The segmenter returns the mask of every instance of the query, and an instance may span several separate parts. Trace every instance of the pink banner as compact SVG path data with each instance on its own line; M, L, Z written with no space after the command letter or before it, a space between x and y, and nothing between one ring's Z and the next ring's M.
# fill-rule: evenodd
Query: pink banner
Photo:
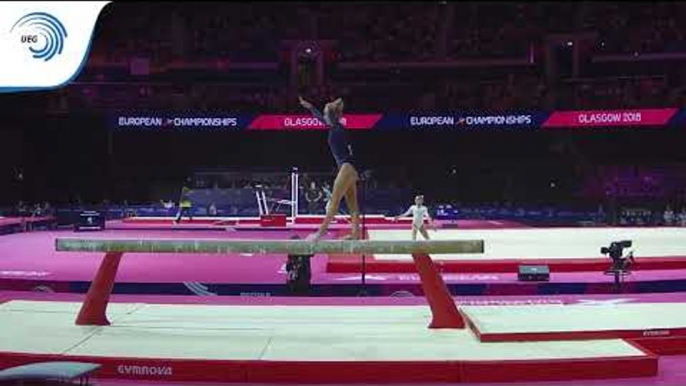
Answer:
M675 115L678 109L637 109L635 110L578 111L558 112L554 112L542 126L544 128L563 128L586 127L603 127L626 126L661 126L666 125L671 118Z
M248 130L327 130L326 126L316 118L310 115L259 115L249 126ZM358 130L369 130L373 128L378 121L382 118L382 114L360 114L356 115L343 115L342 122L347 129Z

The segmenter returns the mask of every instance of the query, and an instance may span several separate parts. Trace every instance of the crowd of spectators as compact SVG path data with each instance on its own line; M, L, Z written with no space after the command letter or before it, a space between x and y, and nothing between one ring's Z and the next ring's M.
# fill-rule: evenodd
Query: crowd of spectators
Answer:
M403 84L367 85L350 85L340 84L335 91L321 91L317 88L312 88L307 97L318 103L340 96L349 97L352 102L349 106L351 111L368 112L458 110L486 110L490 111L519 110L650 108L679 106L685 101L683 89L671 87L663 76L647 76L600 78L583 78L561 84L553 91L539 75L511 75L500 79L482 80L451 79L435 87L429 87L419 82ZM296 94L288 89L268 85L240 86L229 84L196 83L183 85L165 84L123 84L118 86L82 85L73 85L51 94L47 106L49 111L67 111L80 109L126 109L134 106L138 109L191 109L195 111L229 110L244 113L295 113L302 112L297 103Z
M159 64L183 58L192 61L220 58L242 61L276 61L279 56L280 42L284 40L312 39L314 35L311 13L308 8L296 3L212 3L194 2L186 4L150 4L143 7L132 4L118 4L106 10L95 41L92 55L96 57L106 57L108 61L126 62L130 56L144 55L152 59L153 64Z
M455 110L476 109L501 111L515 109L539 109L544 110L548 108L547 102L548 90L546 84L540 77L533 75L510 75L500 80L488 80L480 82L472 82L454 81L445 83L436 101L439 108Z
M469 4L465 6L455 6L452 25L447 44L447 56L452 59L499 58L518 58L526 56L527 52L536 37L537 30L540 26L530 13L538 8L523 4L483 4Z
M408 61L423 61L435 59L438 34L446 6L437 2L425 3L371 3L362 5L358 3L327 3L317 6L319 39L338 41L340 61L390 62L403 60Z
M230 84L221 84L203 83L179 85L166 83L162 84L122 84L115 87L111 86L101 86L96 84L72 85L50 96L47 107L49 111L72 111L80 109L130 109L133 105L137 109L158 109L162 110L171 109L191 109L195 111L215 111L221 109L245 113L283 112L294 108L296 103L289 96L288 90L270 86L238 86Z
M280 81L265 77L261 84L246 86L211 79L182 82L172 79L161 83L139 76L135 85L128 74L128 62L136 57L148 58L153 70L173 63L207 61L213 63L252 62L281 62L287 56L284 41L314 39L334 42L334 62L437 61L452 59L527 58L548 34L595 32L592 54L624 54L686 51L682 26L686 20L686 6L679 3L614 4L610 3L435 3L329 3L315 4L297 3L231 4L197 3L190 5L151 5L119 4L107 8L99 24L86 73L90 76L87 81L50 94L48 105L50 111L65 111L76 108L184 108L202 110L225 109L246 112L292 112L298 110L293 88L288 87L288 70L276 76ZM387 84L354 86L328 79L332 67L328 67L324 86L308 88L314 101L342 95L354 97L356 111L439 109L588 109L674 106L685 102L683 81L667 75L584 75L551 86L543 70L485 80L458 73L428 88L422 75L407 84L396 86ZM96 63L121 63L126 73L126 83L106 84L110 79L94 68ZM441 46L445 47L446 58L441 56ZM337 90L329 89L333 81Z
M521 57L525 55L532 44L539 44L546 34L571 34L589 32L598 34L593 49L600 54L637 54L679 52L686 50L686 39L682 26L686 20L686 8L683 4L670 2L644 3L590 3L586 2L556 3L480 4L473 3L461 4L455 7L453 26L449 39L449 55L456 58Z
M635 77L590 78L584 78L564 83L560 86L556 103L558 108L593 109L636 108L671 107L679 105L683 97L680 89L671 88L665 76L637 76Z
M607 3L461 3L439 2L388 3L264 3L260 4L234 3L223 4L195 2L190 4L140 6L123 4L111 7L105 13L94 43L93 55L106 55L112 60L125 60L130 55L143 54L152 56L157 61L169 60L176 56L198 60L218 57L241 61L276 61L281 53L280 42L290 40L333 40L339 43L338 59L344 61L420 61L436 59L440 52L437 48L445 42L449 58L509 58L526 56L532 44L540 43L546 34L597 33L596 51L609 54L625 54L684 51L686 44L685 32L682 27L686 21L686 7L680 3L635 3L629 4Z
M673 165L651 166L630 165L598 166L591 169L585 176L584 188L581 194L585 197L591 198L607 197L621 199L647 199L670 200L686 204L686 169L683 165L675 164Z
M653 3L633 3L629 4L613 3L593 3L582 8L582 27L587 30L598 30L600 38L598 48L601 52L611 54L656 53L684 51L686 47L685 35L682 26L686 19L686 9L683 4L668 2L657 2Z
M5 215L12 217L30 217L34 218L39 217L49 217L54 215L54 208L47 202L31 204L23 201L19 201L15 206L10 209L6 211Z

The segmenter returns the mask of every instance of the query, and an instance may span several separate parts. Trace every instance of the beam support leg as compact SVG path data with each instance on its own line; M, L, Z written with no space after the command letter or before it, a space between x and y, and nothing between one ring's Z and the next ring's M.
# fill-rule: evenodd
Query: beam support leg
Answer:
M451 296L448 289L435 265L428 254L412 254L417 271L419 274L423 291L428 302L432 313L432 320L428 328L445 328L464 329L465 325L464 321L458 310L456 305Z
M106 313L109 300L115 281L116 276L120 261L123 255L123 252L110 252L105 255L95 277L90 286L84 302L76 319L76 325L92 325L101 326L110 325Z

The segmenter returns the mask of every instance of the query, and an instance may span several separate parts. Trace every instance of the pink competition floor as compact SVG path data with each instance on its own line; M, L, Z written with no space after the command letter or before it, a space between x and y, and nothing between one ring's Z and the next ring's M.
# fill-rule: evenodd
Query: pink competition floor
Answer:
M215 229L219 228L234 229L247 229L259 227L259 220L251 218L240 220L214 220L204 219L184 220L178 224L172 225L170 219L146 219L133 218L129 219L108 221L107 225L108 229L160 229L164 230L179 229ZM437 222L447 225L458 225L462 229L475 229L528 228L529 226L518 222L507 220L460 220L456 222L442 221ZM401 219L397 223L389 221L384 218L375 217L369 220L368 227L376 227L380 225L385 229L407 229L410 223L409 219ZM316 230L321 220L321 216L308 219L300 219L296 224L289 224L289 229L302 230ZM349 229L349 222L344 219L338 219L331 224L330 230Z
M288 229L260 230L257 225L243 224L250 229L237 230L233 227L215 226L205 220L173 226L168 220L110 221L107 231L78 233L68 230L19 233L0 236L0 290L45 290L61 292L85 292L102 259L102 254L92 253L56 252L54 246L56 237L133 238L226 239L287 239L293 235L304 237L311 232L311 224L299 224ZM184 283L201 283L208 285L285 286L287 275L285 269L286 255L251 256L238 254L230 255L179 254L127 254L121 263L117 277L117 284L177 284L183 290L174 291L167 287L154 289L128 288L125 293L186 294ZM525 295L567 293L606 293L614 291L613 278L597 271L552 272L548 283L526 283L518 280L516 272L443 273L443 277L448 285L462 286L463 292L450 287L454 294L495 295ZM625 292L657 292L686 291L686 269L636 270L624 279ZM318 255L311 259L312 285L335 287L360 285L361 273L336 273L327 271L331 266L330 256ZM391 288L377 296L387 296L407 285L420 286L417 273L371 273L365 275L366 285ZM523 228L521 224L505 221L470 220L458 222L460 229ZM408 227L404 224L370 224L371 228L391 229L395 226ZM83 283L76 290L70 283ZM244 293L219 292L225 295ZM334 293L329 290L320 296ZM335 230L330 237L337 237ZM349 296L357 293L345 292ZM347 226L339 223L338 228Z
M117 278L119 282L173 282L196 281L206 283L284 283L286 279L285 265L286 257L282 255L264 255L260 256L193 254L128 254L122 261ZM0 237L0 279L22 279L76 281L90 281L101 261L102 254L93 253L55 252L54 247L56 237L74 237L75 233L71 231L46 231L42 232L17 233ZM219 238L242 239L285 239L290 235L297 234L305 238L307 231L295 230L286 233L282 231L193 231L177 230L172 232L157 230L107 230L102 232L77 234L80 236L106 238L178 238L215 239ZM360 275L353 273L326 273L327 256L317 255L312 260L312 284L358 283ZM471 274L445 273L443 278L450 283L483 283L520 284L515 273L475 273ZM637 271L625 278L626 282L665 280L674 280L686 277L686 269ZM565 282L610 283L613 279L600 272L560 272L550 276L553 282ZM418 275L409 273L383 274L372 273L366 276L367 283L397 283L418 282Z
M11 225L20 224L23 222L35 222L46 221L52 218L46 217L4 217L0 216L0 226L4 226Z
M161 255L153 254L128 254L122 261L118 276L119 281L153 282L164 281L176 282L180 281L235 282L239 283L252 282L274 283L283 281L284 275L278 272L285 261L285 256L268 255L257 257L234 255L227 256L178 253ZM36 279L83 280L90 281L102 258L102 254L90 253L56 252L54 246L56 237L75 236L74 232L69 231L19 233L0 237L0 276L19 278L21 274L13 275L11 271L27 271L26 277L32 276ZM230 233L225 231L173 231L107 230L103 232L79 235L115 238L186 238L205 239L230 238ZM252 232L244 231L240 233L241 238L261 238L274 239L283 238L283 234L272 232ZM232 238L239 238L234 233Z
M82 293L26 291L39 288L41 282L89 282L100 265L102 254L92 253L55 252L54 247L56 237L138 238L233 239L286 239L295 234L305 237L312 229L311 224L298 224L289 231L213 228L205 224L187 224L172 231L165 225L138 223L132 224L120 223L103 232L75 234L71 231L47 231L11 234L0 237L0 304L12 300L36 300L62 302L80 302L85 298ZM282 255L250 256L237 254L228 256L193 254L128 254L121 262L117 278L117 283L180 283L185 282L282 285L286 282L285 262L287 257ZM497 306L551 304L568 304L609 305L631 303L686 303L686 291L679 289L669 292L672 284L686 279L686 269L636 271L625 280L638 286L653 282L667 282L661 293L577 294L540 296L523 288L534 288L537 284L519 282L515 273L442 274L447 284L496 285L495 290L485 294L481 291L474 296L455 296L458 305L492 305ZM426 304L424 297L323 297L186 296L167 294L150 294L133 293L112 295L111 302L116 303L192 304L267 306L271 305L380 306L417 305ZM665 351L660 354L658 375L653 377L633 379L587 380L582 384L599 386L638 385L686 385L686 358L684 345L677 339L672 346L674 356ZM360 274L326 273L327 255L312 258L312 284L331 285L356 284L360 282ZM551 285L569 283L588 286L612 284L612 278L597 272L560 272L551 275ZM366 276L367 284L418 284L417 274L374 274ZM133 380L125 381L98 379L97 385L176 385L181 386L204 385L198 382L187 383L171 382L157 383ZM475 221L470 223L460 223L461 228L483 229L523 227L516 223ZM538 382L526 384L546 386L579 384L579 380L566 382ZM20 283L31 283L27 287Z

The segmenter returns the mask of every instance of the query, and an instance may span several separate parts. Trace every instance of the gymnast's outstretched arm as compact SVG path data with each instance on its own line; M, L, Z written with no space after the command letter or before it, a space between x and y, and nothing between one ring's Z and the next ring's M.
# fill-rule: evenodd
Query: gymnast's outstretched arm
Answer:
M315 107L309 102L305 100L301 97L299 97L300 104L304 107L310 111L310 113L322 122L322 124L328 125L328 124L323 114Z
M397 221L399 218L408 216L409 215L412 213L412 205L406 212L397 216L393 218L393 221Z

